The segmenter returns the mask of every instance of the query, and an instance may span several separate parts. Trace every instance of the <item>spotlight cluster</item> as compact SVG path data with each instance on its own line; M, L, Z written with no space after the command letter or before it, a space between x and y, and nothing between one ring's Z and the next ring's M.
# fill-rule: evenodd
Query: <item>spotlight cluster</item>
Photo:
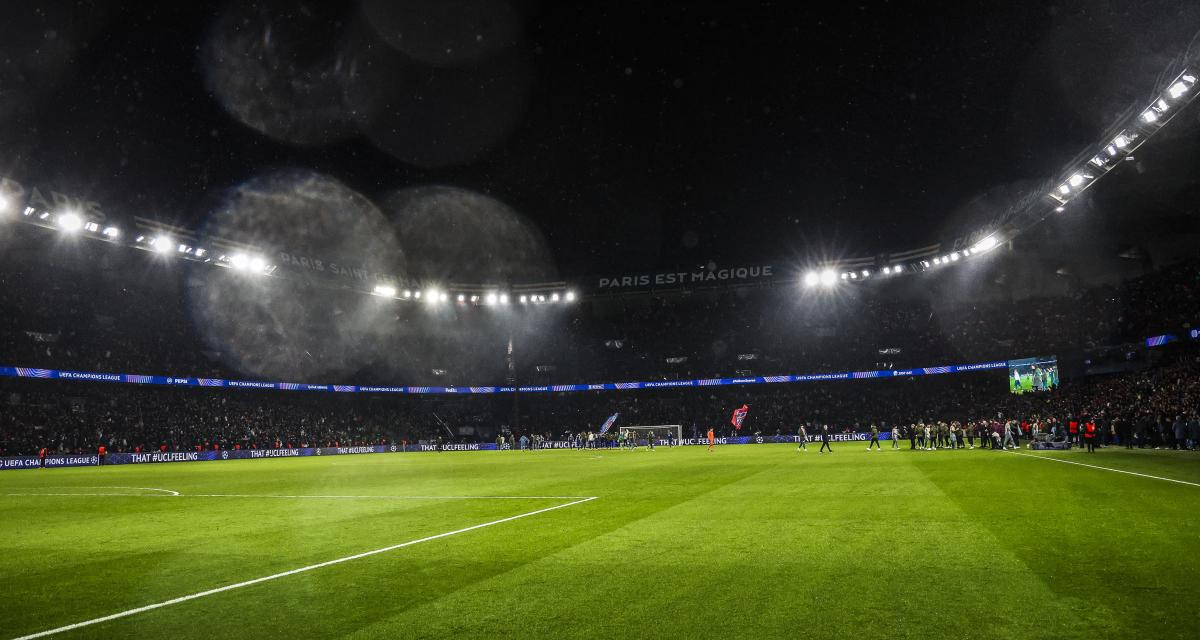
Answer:
M1070 201L1088 188L1104 175L1125 160L1132 159L1132 154L1145 140L1168 122L1173 115L1194 98L1196 76L1194 72L1183 71L1141 112L1136 121L1084 156L1087 160L1065 172L1063 177L1049 195L1056 204L1055 211L1062 212Z
M434 286L429 286L423 289L414 289L408 288L401 290L389 283L378 283L372 289L371 294L378 297L406 301L423 301L428 305L433 306L450 302L452 298L456 304L463 306L507 307L514 301L520 305L536 305L566 303L571 303L577 301L577 294L572 290L553 290L516 293L498 290L449 292Z

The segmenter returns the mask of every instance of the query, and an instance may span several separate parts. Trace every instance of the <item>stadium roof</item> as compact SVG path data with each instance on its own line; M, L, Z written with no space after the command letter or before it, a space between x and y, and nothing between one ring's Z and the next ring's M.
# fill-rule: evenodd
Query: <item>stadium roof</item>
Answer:
M812 9L766 3L705 7L635 3L575 7L521 1L475 3L471 18L430 15L416 3L361 2L338 9L279 1L218 9L168 6L126 7L61 2L10 11L0 41L15 89L0 96L3 174L83 195L112 211L197 230L273 206L248 232L314 242L315 227L296 222L313 211L296 200L357 211L372 221L333 247L409 256L404 267L472 283L498 277L551 282L565 276L813 255L859 256L901 251L959 237L1033 192L1115 123L1132 104L1150 99L1171 61L1189 49L1200 12L1196 3L1160 1L1134 4L1085 2L994 8L983 20L974 8L951 9L933 21L896 7L834 6ZM1194 116L1167 139L1166 159L1143 168L1151 177L1119 187L1169 210L1191 205L1178 173L1195 162ZM370 244L377 221L399 228L399 243ZM1128 210L1122 196L1090 206L1115 215Z

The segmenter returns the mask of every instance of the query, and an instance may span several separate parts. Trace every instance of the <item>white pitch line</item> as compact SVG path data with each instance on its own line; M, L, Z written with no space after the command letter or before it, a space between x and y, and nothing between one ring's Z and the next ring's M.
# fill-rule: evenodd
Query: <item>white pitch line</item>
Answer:
M476 499L499 500L534 500L538 499L575 500L595 497L577 496L406 496L384 495L288 495L266 494L183 494L179 497L245 498L313 499L383 499L406 500L469 500Z
M599 496L592 496L566 503L455 530L397 544L344 557L216 588L80 622L19 637L13 640L31 640L114 620L232 590L325 567L384 553L398 549L536 515L594 500Z
M1136 472L1106 467L1052 457L1035 455L1013 451L1009 451L1013 454L1037 459L1046 460L1098 469L1130 475L1154 479L1197 487L1200 487L1200 483L1196 483L1187 481L1157 476Z
M34 492L6 493L5 496L106 496L206 498L263 498L286 499L378 499L401 500L578 500L587 496L412 496L390 495L290 495L268 494L184 494L167 490L158 489L155 491L170 491L163 494L150 494L103 492Z
M30 496L37 495L60 496L90 496L94 495L109 496L132 496L163 497L175 497L181 494L176 491L157 488L114 486L90 486L86 487L45 487L49 489L63 490L76 488L89 490L100 489L119 489L160 492L156 494L140 494L121 492L86 493L82 492L58 492L54 493L40 492L7 493L6 496Z

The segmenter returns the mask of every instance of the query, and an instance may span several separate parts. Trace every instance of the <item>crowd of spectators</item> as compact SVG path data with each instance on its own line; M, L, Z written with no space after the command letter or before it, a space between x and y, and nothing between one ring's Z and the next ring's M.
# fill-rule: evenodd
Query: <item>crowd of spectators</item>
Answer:
M1118 284L1086 287L1063 296L964 302L919 289L916 295L846 286L838 295L806 298L789 285L585 299L566 305L498 309L451 302L439 306L380 300L355 291L328 289L300 290L281 280L260 284L266 291L287 290L268 304L255 304L255 288L237 295L205 297L204 291L238 290L241 280L212 267L180 264L143 252L113 253L113 246L81 247L47 257L0 253L0 364L90 371L351 384L459 386L702 378L928 366L1045 355L1064 357L1092 348L1137 341L1163 332L1184 333L1200 315L1200 258L1193 258Z
M493 385L742 376L953 364L1026 356L1079 354L1085 349L1134 342L1161 332L1184 334L1200 313L1200 259L1187 260L1119 284L1086 288L1064 296L969 303L935 303L931 297L850 293L815 303L785 286L589 299L571 305L503 311L450 303L443 308L378 299L348 290L290 291L286 313L241 297L245 315L229 310L224 317L253 330L225 340L202 334L204 287L240 286L235 278L213 282L212 267L183 265L143 252L112 253L113 247L82 245L38 261L35 251L0 253L0 364L60 369L329 383L397 385ZM541 394L443 399L306 396L296 394L128 388L124 386L10 381L1 386L0 453L24 453L45 446L57 451L84 451L104 442L112 451L279 446L494 438L502 430L551 437L594 430L614 411L625 424L683 424L686 432L727 431L730 406L752 405L747 431L791 434L801 422L844 429L931 419L967 420L1007 416L1086 414L1121 424L1170 423L1196 412L1196 361L1183 356L1158 368L1070 382L1050 394L1014 396L992 374L872 381L612 393ZM254 350L287 355L249 366L238 344L249 335ZM300 363L280 371L271 367L280 361Z
M27 455L44 446L55 452L86 452L103 443L110 451L132 451L329 446L427 442L491 441L502 433L512 437L536 434L551 441L597 430L608 415L619 412L619 425L682 425L684 437L698 437L712 427L719 435L794 435L800 426L828 426L836 432L865 431L873 424L884 430L921 422L1050 421L1063 425L1070 419L1091 419L1102 426L1106 440L1124 426L1174 444L1175 423L1181 421L1189 434L1200 407L1200 353L1191 345L1174 350L1156 367L1065 382L1053 392L1010 394L1003 374L995 371L955 376L805 383L759 386L521 395L515 401L509 395L436 398L337 396L257 391L132 388L86 382L10 381L0 388L6 407L0 415L0 455ZM751 409L740 432L729 423L731 411L745 403Z

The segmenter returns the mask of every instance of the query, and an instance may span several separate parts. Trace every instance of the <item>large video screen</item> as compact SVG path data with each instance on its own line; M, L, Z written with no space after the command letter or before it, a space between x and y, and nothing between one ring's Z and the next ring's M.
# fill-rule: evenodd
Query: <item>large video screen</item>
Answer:
M1059 385L1059 372L1055 356L1016 360L1009 361L1009 386L1012 393L1019 394L1030 392L1050 391Z

